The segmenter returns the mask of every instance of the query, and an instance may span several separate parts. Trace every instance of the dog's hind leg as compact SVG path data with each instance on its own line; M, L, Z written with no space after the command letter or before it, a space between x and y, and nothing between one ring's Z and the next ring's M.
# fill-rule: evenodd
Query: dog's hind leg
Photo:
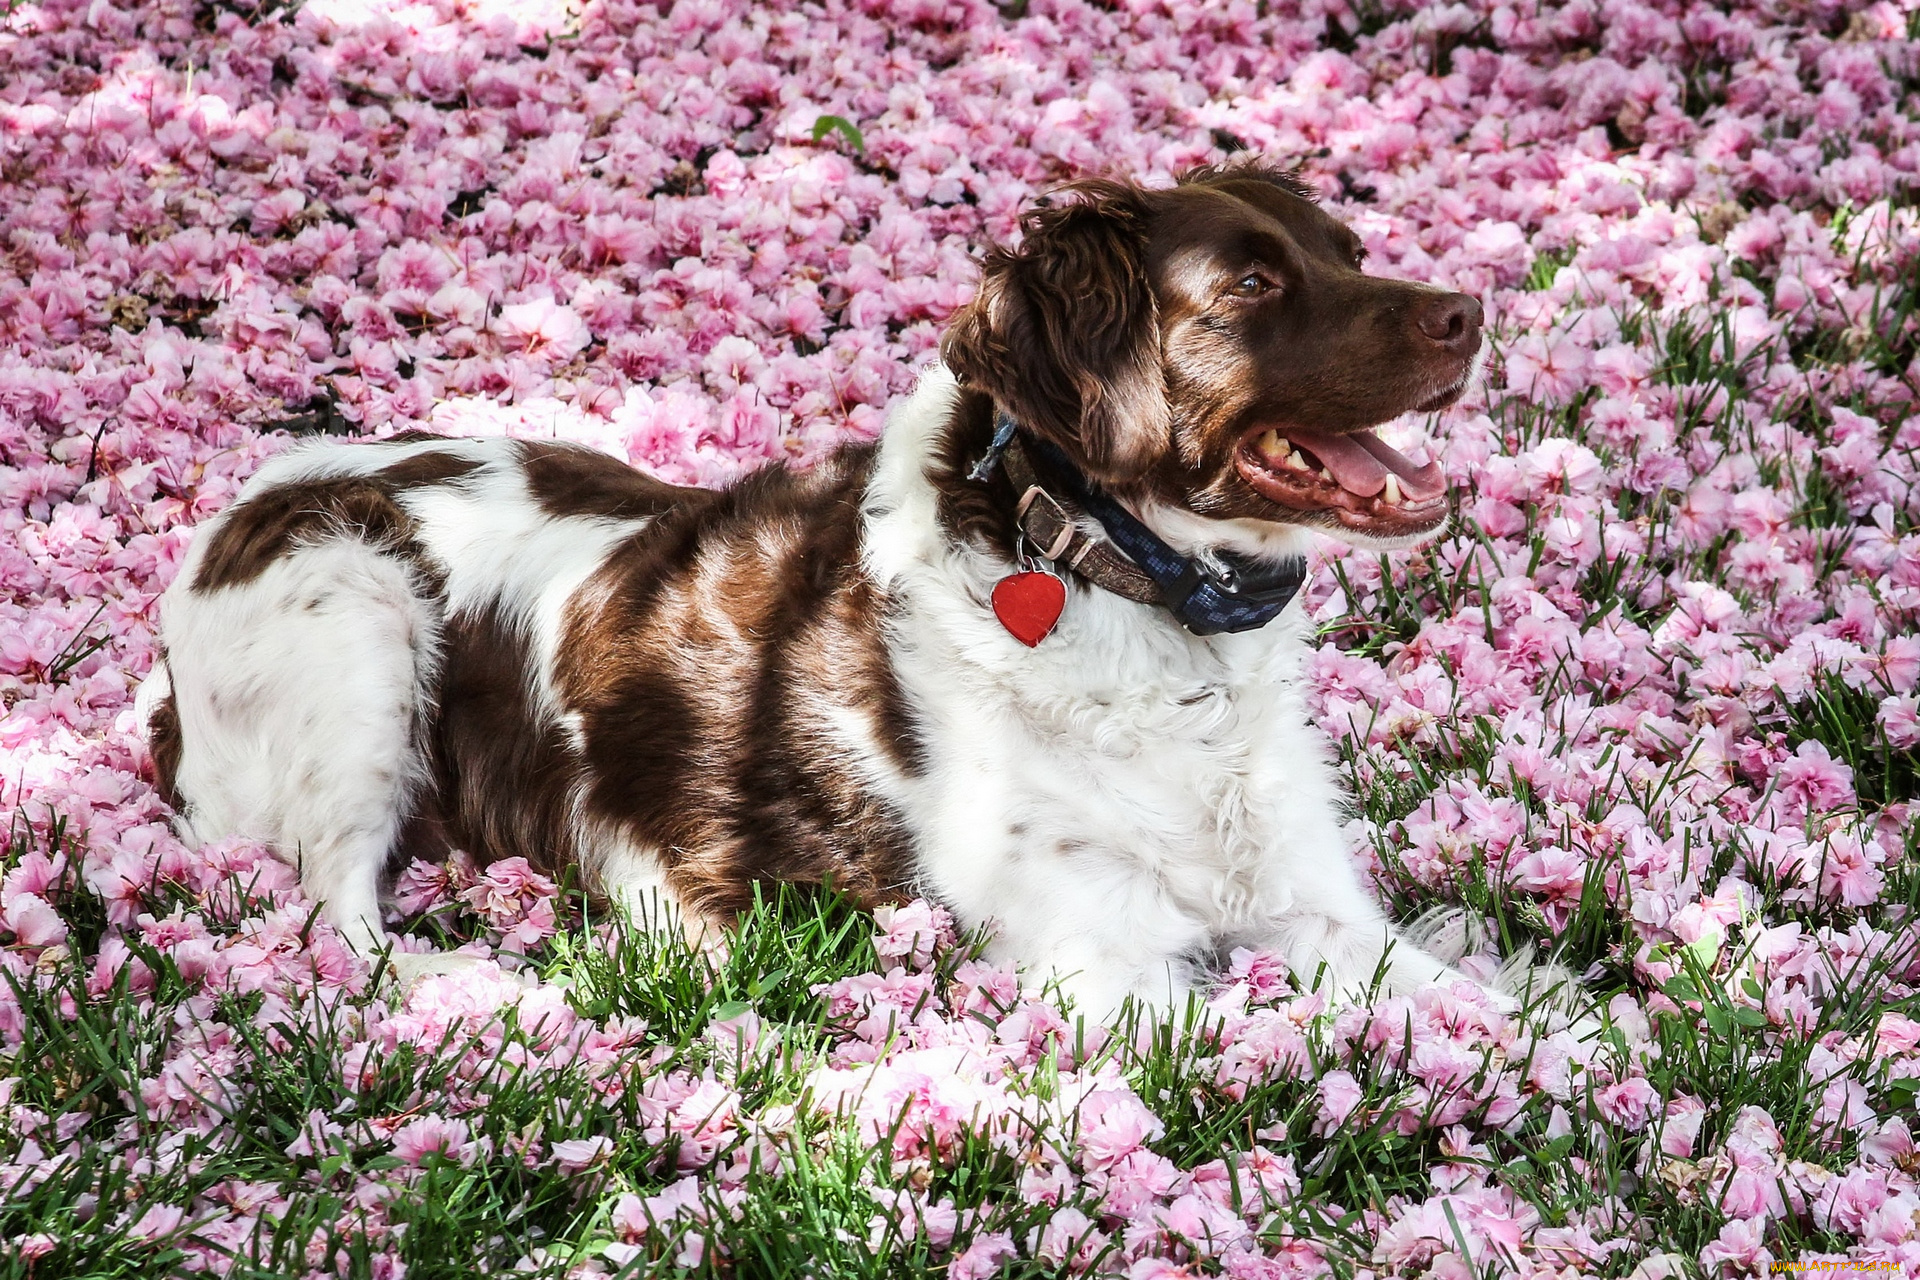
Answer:
M440 627L438 604L409 561L346 535L287 551L246 581L209 590L184 580L170 592L164 609L171 705L180 748L172 782L184 809L183 835L201 841L239 835L267 842L298 867L302 888L350 943L364 953L385 942L379 899L382 876L415 796L429 779L420 740L431 706Z

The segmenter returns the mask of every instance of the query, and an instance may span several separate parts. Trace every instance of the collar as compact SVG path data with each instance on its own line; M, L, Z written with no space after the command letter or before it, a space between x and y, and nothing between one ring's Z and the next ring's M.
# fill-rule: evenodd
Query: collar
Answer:
M1190 633L1201 636L1255 630L1268 624L1289 604L1307 580L1305 558L1291 557L1273 564L1225 551L1211 564L1178 552L1108 495L1087 480L1058 449L1045 441L1026 439L1008 413L997 411L994 441L969 478L984 479L1002 461L1019 497L1015 515L1021 533L1041 557L1078 574L1096 586L1135 601L1165 607ZM1040 457L1070 500L1065 503L1038 480L1028 450ZM1074 506L1093 517L1107 536L1090 535L1074 517Z

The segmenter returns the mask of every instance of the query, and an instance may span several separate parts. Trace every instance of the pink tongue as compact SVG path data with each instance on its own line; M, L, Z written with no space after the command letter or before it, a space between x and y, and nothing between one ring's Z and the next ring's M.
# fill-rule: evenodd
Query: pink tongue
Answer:
M1382 493L1389 472L1399 477L1401 492L1408 501L1424 501L1440 494L1446 489L1442 471L1437 461L1420 468L1369 430L1339 436L1294 430L1284 433L1287 439L1315 455L1344 489L1366 498Z

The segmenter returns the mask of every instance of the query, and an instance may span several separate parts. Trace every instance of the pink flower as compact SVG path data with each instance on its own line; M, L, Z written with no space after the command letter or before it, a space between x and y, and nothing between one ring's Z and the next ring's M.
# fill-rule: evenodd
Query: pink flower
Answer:
M1813 1118L1815 1124L1829 1127L1837 1133L1856 1133L1870 1126L1877 1118L1870 1103L1867 1089L1859 1080L1849 1077L1842 1077L1827 1084L1821 1094L1819 1106L1815 1110Z
M414 858L398 877L393 892L395 906L405 915L411 916L454 901L447 865L430 863Z
M36 1018L77 1019L76 1000L122 1000L168 1035L128 1094L166 1131L221 1151L235 1096L287 1034L332 1034L348 1097L317 1098L286 1150L306 1167L390 1138L401 1168L354 1167L344 1210L378 1280L395 1280L391 1204L433 1157L478 1161L493 1072L627 1115L686 1175L656 1195L607 1193L605 1254L572 1259L559 1238L528 1267L739 1267L707 1251L752 1169L778 1170L795 1131L765 1010L710 1020L683 1070L663 1036L511 960L568 927L555 885L523 862L406 867L394 889L400 912L478 934L469 968L380 993L299 891L293 863L243 839L190 847L177 836L129 696L158 657L157 604L201 525L286 441L269 425L303 417L377 438L413 429L586 443L675 483L714 485L876 436L978 284L981 249L1017 240L1022 209L1061 178L1114 172L1161 186L1229 141L1289 158L1370 249L1368 270L1469 291L1485 305L1495 373L1450 409L1389 428L1442 443L1461 519L1418 553L1317 546L1297 710L1332 734L1364 813L1397 796L1419 802L1396 823L1349 822L1347 851L1407 903L1503 892L1559 928L1588 892L1639 981L1608 1008L1628 1055L1515 1023L1456 991L1333 1010L1296 990L1280 955L1236 951L1191 1047L1198 1097L1134 1094L1010 967L952 958L952 920L924 901L876 913L877 969L825 983L824 1057L804 1095L880 1152L870 1193L882 1222L974 1274L1015 1266L1139 1277L1322 1275L1329 1264L1290 1157L1254 1149L1176 1161L1152 1149L1173 1114L1312 1078L1307 1125L1325 1135L1368 1120L1356 1060L1416 1149L1437 1151L1420 1193L1339 1207L1380 1250L1352 1267L1443 1280L1507 1270L1589 1268L1650 1247L1634 1196L1543 1226L1504 1190L1502 1127L1544 1106L1544 1131L1617 1156L1657 1133L1643 1180L1673 1158L1698 1165L1695 1212L1730 1216L1705 1269L1765 1272L1773 1217L1864 1257L1906 1257L1920 1205L1907 1126L1875 1115L1877 1081L1914 1075L1920 1023L1886 1008L1872 1034L1820 1038L1808 1074L1815 1140L1855 1132L1856 1164L1813 1165L1754 1107L1709 1143L1711 1096L1660 1103L1642 1078L1655 1016L1692 1016L1661 992L1684 945L1769 1025L1745 1030L1760 1054L1829 1026L1836 1000L1871 1010L1914 977L1874 963L1906 940L1886 901L1915 812L1805 734L1830 680L1879 708L1859 760L1920 749L1919 423L1905 370L1870 357L1887 288L1912 274L1909 5L1389 5L1354 40L1348 5L1044 4L1018 21L951 0L821 6L452 4L311 0L281 22L216 17L213 60L160 56L198 39L173 5L17 5L0 57L0 795L21 820L0 893L0 1058ZM135 1227L204 1270L226 1266L283 1207L276 1191L228 1180L177 1206L137 1205ZM78 1142L154 1187L172 1148L114 1153L77 1110L47 1117L0 1077L8 1169L30 1190ZM975 1143L1019 1164L1018 1198L927 1198ZM452 1055L437 1093L368 1111L381 1064L408 1050ZM527 1135L505 1139L514 1160L592 1177L613 1139ZM859 122L866 144L809 135L822 112ZM1235 1142L1281 1141L1286 1122L1268 1115ZM23 1258L54 1256L51 1235L7 1242ZM1681 1259L1656 1254L1636 1280L1670 1280ZM338 1271L320 1240L298 1270Z
M392 1134L393 1154L405 1164L419 1166L430 1156L440 1156L462 1164L470 1163L477 1152L469 1140L469 1128L465 1121L455 1118L427 1115L407 1122Z
M1818 854L1821 895L1850 906L1864 906L1879 900L1885 885L1885 876L1880 866L1886 855L1877 842L1863 842L1857 835L1847 832L1837 832L1822 841Z
M1107 1172L1103 1203L1106 1212L1124 1217L1137 1216L1144 1207L1171 1196L1182 1183L1184 1175L1169 1159L1142 1148L1128 1154Z
M1819 812L1849 804L1854 800L1852 770L1849 766L1834 759L1823 743L1809 740L1801 744L1782 766L1778 775L1778 783L1783 793L1809 810Z
M1564 336L1551 337L1529 334L1516 340L1506 352L1507 385L1524 395L1548 402L1559 402L1570 398L1581 385L1590 359L1586 349Z
M1553 897L1579 897L1585 883L1588 860L1569 850L1550 846L1529 852L1512 865L1513 874L1519 887Z
M1283 957L1274 953L1237 948L1231 953L1229 975L1247 984L1249 1000L1254 1003L1267 1003L1293 992L1292 976Z
M1678 1157L1687 1157L1691 1155L1701 1127L1707 1115L1707 1108L1700 1100L1680 1095L1667 1104L1664 1124L1661 1129L1660 1146L1665 1154Z
M949 1263L947 1272L948 1280L986 1280L997 1273L1006 1262L1016 1257L1017 1253L1010 1234L1002 1232L991 1232L980 1235Z
M608 1159L614 1150L614 1142L603 1134L581 1139L556 1141L552 1145L552 1157L554 1165L564 1173L571 1175L579 1173Z
M1168 1205L1147 1210L1147 1218L1164 1236L1173 1238L1205 1253L1218 1253L1230 1247L1247 1243L1252 1235L1245 1222L1230 1207L1197 1195L1179 1195Z
M1083 1099L1078 1110L1079 1133L1076 1144L1089 1169L1104 1169L1164 1133L1164 1127L1132 1091L1123 1087L1105 1087L1094 1090Z
M1876 719L1891 746L1903 750L1920 746L1920 697L1908 694L1886 697L1880 704Z
M553 906L559 889L551 879L534 871L524 858L514 857L491 864L479 879L460 893L460 900L474 910L491 926L507 934L504 944L511 950L522 951L555 933L557 925Z
M1777 1153L1782 1149L1783 1140L1777 1125L1764 1109L1755 1105L1742 1106L1736 1114L1731 1137L1757 1150L1769 1153Z
M179 1207L170 1205L155 1205L148 1208L128 1229L129 1234L136 1238L151 1241L159 1241L176 1234L186 1217L186 1211Z
M1517 1261L1522 1240L1539 1219L1537 1213L1501 1189L1489 1189L1437 1196L1405 1209L1379 1233L1375 1254L1390 1263L1399 1264L1415 1258L1457 1250L1463 1238L1471 1263L1493 1258Z
M296 1137L285 1149L287 1156L295 1158L323 1158L334 1153L334 1140L345 1133L344 1127L330 1119L324 1111L310 1110Z
M1920 1148L1916 1146L1906 1121L1900 1117L1889 1117L1860 1140L1859 1147L1863 1159L1880 1164L1911 1164Z
M1627 397L1637 391L1651 374L1650 360L1634 348L1619 343L1595 352L1591 362L1591 372L1596 384L1610 396Z
M540 298L528 302L501 307L495 329L508 349L536 356L555 364L563 363L584 349L593 338L588 327L571 309L557 304L550 298Z
M658 1194L644 1198L629 1193L621 1195L610 1213L610 1226L626 1242L634 1241L663 1230L669 1239L677 1239L678 1247L673 1256L676 1265L686 1268L698 1267L704 1257L706 1238L695 1229L682 1230L676 1238L673 1233L683 1222L695 1228L709 1219L711 1207L702 1197L699 1179L689 1176L677 1181ZM723 1204L736 1203L742 1193L723 1191L716 1197Z
M1057 1210L1035 1234L1029 1245L1032 1256L1055 1265L1067 1265L1074 1269L1083 1269L1105 1246L1107 1238L1082 1211L1069 1206Z
M645 1211L645 1203L640 1196L630 1192L620 1195L609 1212L609 1227L624 1241L630 1242L642 1238L653 1225L653 1221Z
M1502 283L1512 284L1524 275L1534 256L1525 229L1512 221L1491 221L1483 223L1467 233L1461 244L1462 251L1475 261L1495 268Z
M64 942L68 935L68 926L56 911L40 896L34 893L12 892L0 899L0 925L12 932L18 945L34 948L45 948Z
M0 896L17 893L47 896L68 869L68 860L63 853L55 853L51 857L37 849L22 855L0 882Z
M882 905L874 909L874 918L881 931L875 938L876 950L883 961L903 963L915 968L923 968L930 964L938 948L952 944L955 938L952 918L946 910L928 903L922 898L902 906Z
M1711 1274L1762 1273L1774 1259L1772 1252L1765 1247L1766 1222L1764 1218L1736 1218L1724 1224L1717 1238L1702 1248L1699 1258L1701 1267Z
M1322 1074L1318 1082L1320 1100L1316 1132L1329 1133L1340 1127L1354 1111L1365 1094L1351 1073L1339 1068Z
M1751 489L1736 495L1729 504L1731 526L1751 540L1763 541L1773 539L1788 521L1791 513L1783 499L1771 489Z
M1655 1088L1643 1077L1631 1077L1597 1091L1595 1098L1596 1106L1602 1117L1609 1123L1633 1132L1645 1127L1653 1104L1657 1101Z
M1920 1021L1892 1010L1881 1013L1874 1030L1874 1039L1876 1046L1876 1056L1910 1053L1920 1048Z
M742 1058L753 1053L760 1042L763 1032L763 1022L755 1012L748 1009L729 1017L711 1019L703 1033L703 1037L728 1052Z
M8 1241L9 1246L16 1256L29 1264L53 1251L58 1242L54 1236L48 1233L40 1232L15 1237Z

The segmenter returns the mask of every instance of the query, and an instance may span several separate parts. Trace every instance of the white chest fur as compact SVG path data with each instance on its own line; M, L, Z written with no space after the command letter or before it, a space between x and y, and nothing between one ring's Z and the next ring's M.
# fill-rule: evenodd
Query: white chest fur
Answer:
M1324 738L1309 725L1300 682L1304 623L1298 604L1262 631L1203 639L1190 636L1164 612L1076 583L1057 631L1031 650L1003 631L985 602L1004 565L940 537L924 466L925 444L951 404L952 380L936 369L892 420L868 499L868 566L900 606L889 644L899 678L924 723L928 768L895 796L917 837L923 885L971 921L997 922L996 950L1031 962L1044 958L1083 1002L1106 1006L1130 994L1163 1002L1190 983L1195 962L1229 945L1287 946L1303 919L1317 936L1330 918L1384 934L1384 922L1361 887L1340 833L1340 803ZM1364 982L1371 972L1337 976Z

